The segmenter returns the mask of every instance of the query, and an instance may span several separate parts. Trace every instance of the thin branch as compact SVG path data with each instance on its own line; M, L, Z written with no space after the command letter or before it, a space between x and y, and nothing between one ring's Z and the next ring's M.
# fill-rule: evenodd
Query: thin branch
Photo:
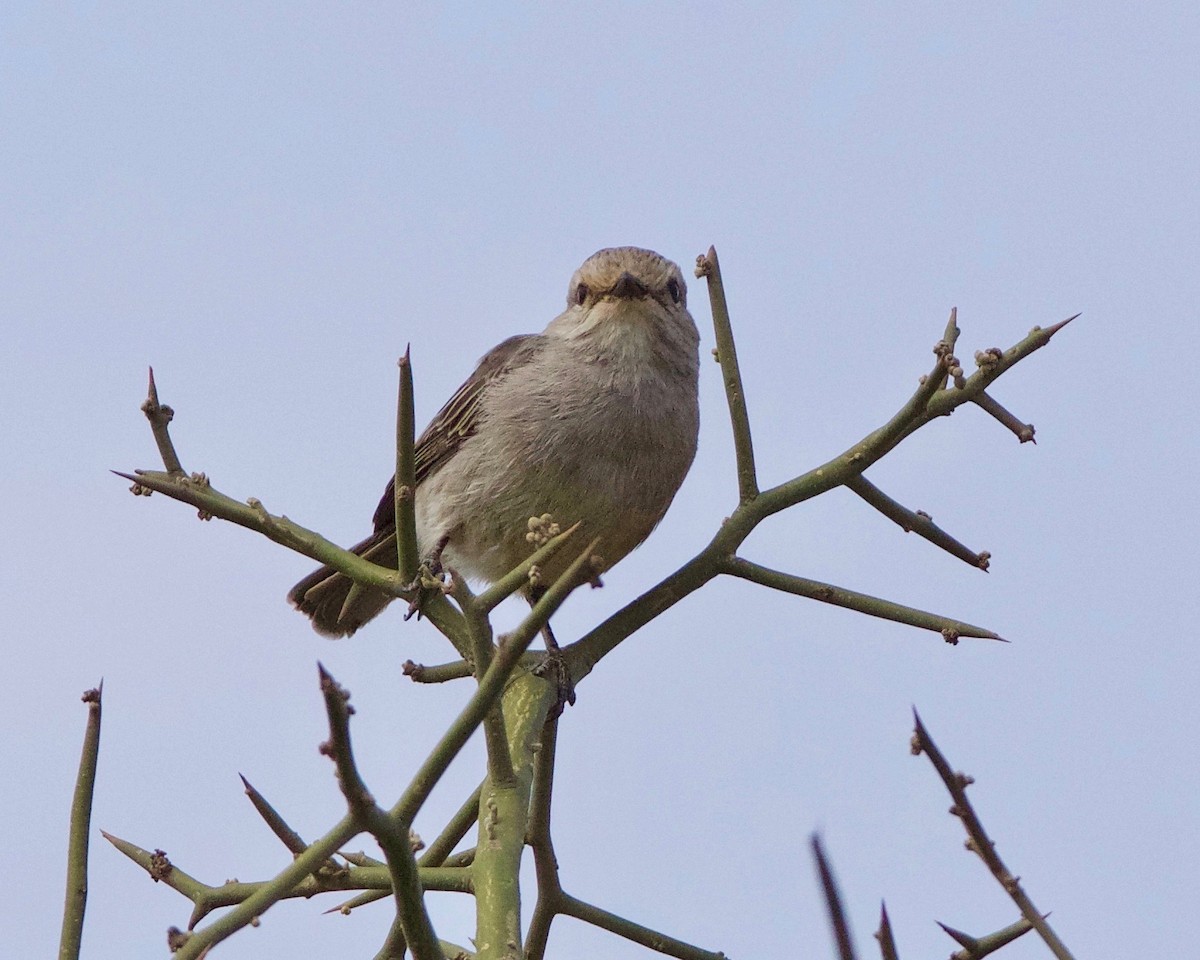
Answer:
M779 572L740 558L736 557L723 564L723 572L778 590L854 610L861 613L941 633L946 642L955 643L961 637L988 639L1004 641L996 633L977 626L824 583Z
M810 840L825 898L828 913L841 960L855 960L855 953L837 885L824 852L820 837L814 833Z
M626 605L579 639L563 648L573 681L577 683L626 638L711 580L720 572L713 558L722 554L713 545L726 536L724 526L711 543L698 555L637 598Z
M471 647L475 676L480 679L489 667L495 650L490 622L463 578L451 569L450 578L452 588L451 593L463 614ZM502 708L497 704L488 713L484 721L485 745L489 780L498 785L508 786L516 782Z
M307 845L303 839L283 818L256 788L244 776L239 774L244 786L245 792L255 809L264 820L268 827L293 855L298 855L306 849ZM320 883L324 877L345 872L345 868L332 858L321 865L314 877Z
M149 421L155 441L167 472L171 474L184 474L183 469L169 434L169 425L175 413L171 407L160 404L152 366L149 370L148 396L140 407Z
M623 938L679 960L727 960L723 952L711 952L636 923L569 895L563 894L561 913L591 924Z
M880 945L882 960L899 960L899 957L886 907L886 905L881 903L881 910L880 927L875 935Z
M914 532L952 555L977 568L986 571L989 565L990 555L987 551L974 552L933 523L932 518L923 512L910 510L893 499L860 474L847 480L845 486L901 527L906 532Z
M449 867L468 867L473 865L476 858L477 851L477 847L471 847L455 853L448 856L444 862L444 866Z
M162 850L148 851L102 830L105 839L145 871L154 881L164 883L191 901L195 907L189 926L193 927L213 910L242 904L275 881L229 881L218 886L205 884L173 864ZM335 873L303 876L280 899L311 898L318 894L334 892L364 891L381 899L392 895L392 880L385 864L348 868ZM470 871L457 867L431 867L421 869L422 886L428 891L472 893ZM326 912L349 912L342 905Z
M357 581L400 597L404 595L403 587L395 570L365 560L283 516L271 515L257 498L251 498L244 504L216 490L205 474L181 476L155 471L136 470L134 474L112 471L116 475L197 508L204 519L218 517L261 534L286 547L325 564Z
M413 383L409 346L398 362L400 371L397 408L396 441L396 471L393 483L395 522L397 532L398 576L401 581L411 583L416 576L420 562L416 532L414 493L416 488L414 440L415 426Z
M506 598L529 584L529 576L532 569L543 565L561 549L579 528L581 524L577 523L553 537L505 575L491 584L489 588L476 598L476 604L483 613L487 614Z
M356 767L349 732L349 718L355 710L349 703L350 693L334 680L322 664L318 663L320 687L325 703L331 738L320 745L319 751L334 761L339 785L352 814L366 821L374 801Z
M716 357L721 366L727 402L733 430L740 502L750 501L759 494L750 427L744 392L719 264L715 247L710 246L707 254L697 257L695 273L697 277L705 277L707 283L716 341Z
M438 836L428 847L417 861L422 867L434 867L444 864L454 849L477 820L479 804L482 788L482 783L463 803Z
M269 828L291 853L298 854L306 849L307 845L300 835L291 827L265 798L248 780L244 775L239 774L244 786L245 792L255 809L265 821Z
M383 943L373 960L403 960L407 951L407 941L404 935L403 924L398 913L393 918L392 923Z
M340 786L352 816L375 837L385 855L392 884L398 917L403 928L404 938L415 960L443 960L437 936L425 907L424 893L409 837L408 824L399 824L375 803L356 766L349 731L349 718L353 711L349 703L349 693L334 680L324 667L319 665L320 681L330 728L330 738L320 749L334 761Z
M944 353L948 361L946 370L939 383L939 389L945 387L949 377L949 366L957 366L957 361L954 357L954 351L961 331L957 324L957 307L952 307L942 340L935 348L935 352L940 355Z
M460 660L438 665L428 666L408 660L402 665L402 672L414 682L419 683L436 684L458 679L463 679L473 676L473 671L471 663L465 660Z
M162 882L191 901L195 907L189 925L189 930L213 908L209 903L217 888L205 884L174 865L162 849L148 851L101 829L101 835L119 851L143 869L155 883Z
M993 417L1013 433L1021 443L1030 442L1036 443L1034 426L1021 421L986 392L982 392L974 400L975 404Z
M271 515L256 497L242 503L216 490L205 474L177 475L155 471L136 470L133 475L118 471L112 473L134 482L134 492L150 490L196 507L202 519L220 518L259 533L271 540L328 566L361 584L376 588L398 598L410 599L409 584L401 580L397 571L363 559L282 515ZM447 637L457 638L462 632L461 618L446 598L436 593L425 598L421 611Z
M85 692L81 700L88 705L88 714L83 744L71 809L68 846L66 889L58 960L77 960L80 954L84 919L88 892L88 863L90 826L101 729L101 708L103 681L96 687Z
M371 831L384 851L387 858L399 918L409 950L415 960L443 960L439 942L425 907L424 892L419 872L405 831L398 829L393 820L379 807L372 805L369 815Z
M950 812L961 820L968 834L967 848L980 856L996 879L1018 906L1026 920L1037 930L1058 960L1073 960L1072 954L1046 922L1045 917L1034 905L1019 883L1019 879L1010 872L996 852L994 844L987 835L966 794L966 787L974 780L964 774L954 772L929 735L918 714L914 709L915 729L912 746L914 753L926 752L954 801Z
M951 955L950 960L979 960L998 950L1032 930L1034 926L1024 917L1014 923L991 934L976 938L938 922L939 926L963 948Z

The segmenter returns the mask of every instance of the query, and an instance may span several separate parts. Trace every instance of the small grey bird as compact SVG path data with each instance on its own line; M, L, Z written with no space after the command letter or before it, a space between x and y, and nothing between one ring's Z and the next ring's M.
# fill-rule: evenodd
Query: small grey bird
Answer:
M491 350L416 441L415 511L419 552L437 570L443 563L470 578L490 583L530 555L529 518L550 514L562 529L580 521L579 544L600 535L601 572L615 564L642 542L662 519L694 459L698 429L698 332L686 306L686 285L678 265L654 252L631 246L600 250L585 261L570 280L566 309L539 334L514 336ZM351 593L352 580L324 566L298 583L287 596L322 635L348 636L379 614L393 598L373 589ZM392 479L375 513L373 534L350 549L360 556L385 566L397 566ZM541 583L550 584L571 560L570 550L558 553L542 570ZM525 595L534 603L544 588L529 588Z

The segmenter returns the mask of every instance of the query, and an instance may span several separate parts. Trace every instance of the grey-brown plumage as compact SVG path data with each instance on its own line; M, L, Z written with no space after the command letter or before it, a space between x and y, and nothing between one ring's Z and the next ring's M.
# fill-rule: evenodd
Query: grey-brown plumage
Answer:
M579 543L601 535L602 570L611 567L644 540L663 517L695 456L698 426L698 333L686 306L686 285L677 265L651 251L624 246L598 251L574 273L568 291L567 308L540 334L511 337L490 351L417 440L415 508L419 551L426 557L443 543L442 562L470 578L492 582L530 555L527 519L549 513L563 528L580 521ZM352 581L325 566L295 585L288 597L322 635L347 636L381 612L391 599L378 591L362 590L347 604ZM351 550L388 567L397 565L391 481L374 516L375 532ZM542 568L543 582L553 581L571 560L568 550Z

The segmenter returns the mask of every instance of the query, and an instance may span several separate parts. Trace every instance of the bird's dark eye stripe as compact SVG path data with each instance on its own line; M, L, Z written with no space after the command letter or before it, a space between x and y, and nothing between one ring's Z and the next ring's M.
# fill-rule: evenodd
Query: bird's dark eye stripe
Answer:
M585 301L589 292L587 285L582 283L577 286L575 293L575 299L578 304L582 305Z
M670 279L667 284L667 289L675 303L679 303L681 293L679 283L674 279Z

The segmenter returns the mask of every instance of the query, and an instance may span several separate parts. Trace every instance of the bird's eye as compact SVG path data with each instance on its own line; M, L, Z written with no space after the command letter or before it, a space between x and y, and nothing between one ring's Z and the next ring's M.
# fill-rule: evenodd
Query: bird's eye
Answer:
M678 281L674 279L670 279L667 284L667 289L675 303L679 303L681 298L681 289Z
M580 305L584 304L589 292L587 285L580 283L575 290L575 302Z

